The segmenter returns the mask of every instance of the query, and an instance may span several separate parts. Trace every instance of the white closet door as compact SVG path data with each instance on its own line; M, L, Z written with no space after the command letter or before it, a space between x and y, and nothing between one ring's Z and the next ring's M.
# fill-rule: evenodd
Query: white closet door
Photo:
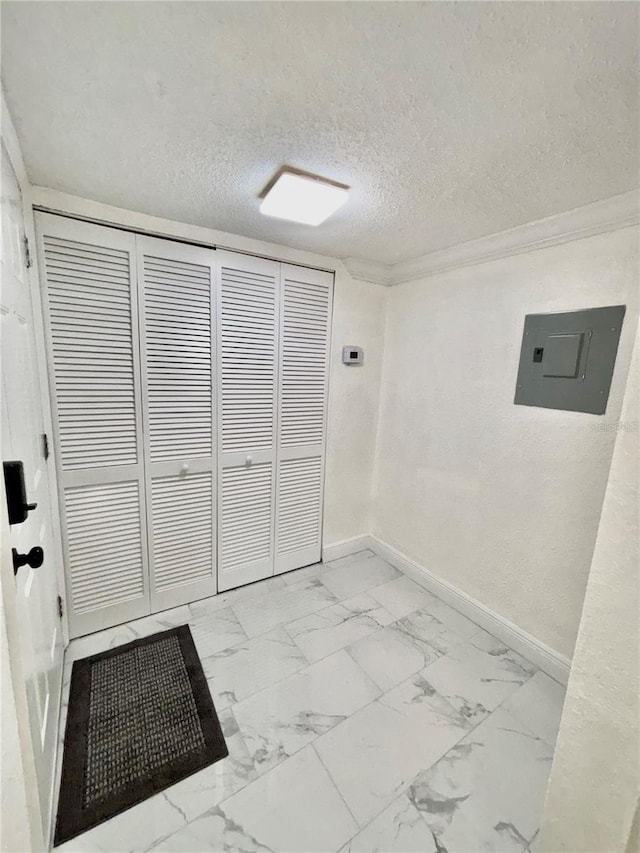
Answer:
M317 562L321 559L321 543L330 328L333 290L333 274L291 265L282 264L281 337L279 383L280 387L277 468L275 570L277 574Z
M218 309L219 421L218 590L223 591L273 574L278 342L279 336L279 263L224 251L218 251Z
M135 237L130 233L46 214L37 214L40 271L45 284L51 383L57 415L55 442L65 533L65 566L71 636L78 636L149 613L149 599L140 402Z
M215 554L215 489L214 352L213 290L215 285L215 250L146 237L137 236L139 299L146 484L149 542L151 608L153 612L212 595L216 592Z

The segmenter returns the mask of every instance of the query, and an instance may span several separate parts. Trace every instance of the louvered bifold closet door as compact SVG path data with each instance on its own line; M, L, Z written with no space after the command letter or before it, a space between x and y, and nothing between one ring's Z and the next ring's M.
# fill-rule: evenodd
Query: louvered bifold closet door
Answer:
M272 575L273 569L277 395L279 292L279 263L234 253L218 251L218 417L219 423L218 590L222 591Z
M37 216L39 263L44 285L51 386L55 412L54 425L64 536L66 583L71 637L78 636L149 613L149 600L140 398L135 240L132 234L39 212Z
M215 356L213 310L215 279L215 250L140 236L138 236L139 301L147 498L152 612L212 595L216 590L215 559L215 477L214 360Z
M329 353L329 345L333 289L333 274L326 272L283 264L281 268L282 291L281 304L280 386L277 467L275 568L277 574L317 562L321 559L321 544Z

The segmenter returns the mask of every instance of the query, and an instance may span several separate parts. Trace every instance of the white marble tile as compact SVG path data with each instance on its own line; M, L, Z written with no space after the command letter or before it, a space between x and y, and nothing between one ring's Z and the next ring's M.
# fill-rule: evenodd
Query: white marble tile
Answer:
M191 611L188 605L178 607L136 620L79 638L72 640L65 653L65 661L74 661L127 643L137 639L181 625L187 624L192 616Z
M308 566L287 572L279 576L286 585L293 585L302 581L320 577L330 568L330 564L320 562Z
M232 609L228 607L192 618L189 625L197 652L202 659L246 640L247 636L238 621Z
M189 606L195 619L207 614L256 597L260 598L266 594L283 588L286 584L281 576L267 578L235 589L192 602Z
M227 818L241 825L273 851L322 851L337 850L356 830L357 826L313 748L310 745L224 803L224 810Z
M362 826L390 804L420 771L431 766L469 731L468 723L454 708L431 690L421 676L416 675L350 717L344 722L314 742L314 746L351 811Z
M401 576L370 590L369 594L385 607L396 619L401 618L417 610L426 609L433 602L434 598L430 593L406 576Z
M377 556L371 549L367 548L328 562L326 564L328 568L338 568L348 566L354 563Z
M146 637L158 632L164 631L177 626L187 624L192 617L192 615L189 604L180 606L141 618L128 623L128 627L135 634L135 638Z
M316 661L376 631L394 621L392 616L374 599L370 595L363 593L287 624L285 628L310 661Z
M349 647L348 651L383 691L390 689L424 668L440 657L448 652L461 642L461 638L429 614L422 611L416 612L355 643Z
M449 606L367 550L327 564L321 563L74 641L66 653L60 734L62 743L72 661L180 624L189 624L206 673L230 753L229 757L182 781L62 846L62 850L113 853L121 851L241 851L245 853L397 851L424 853L539 850L537 832L545 785L564 699L564 688L517 656ZM469 728L502 702L474 731ZM356 825L337 788L361 825Z
M65 661L72 662L130 642L137 637L127 625L121 625L72 640L65 652Z
M294 756L190 824L184 829L154 848L154 853L180 853L210 851L218 853L324 853L337 850L358 829L312 747L308 746Z
M227 757L215 763L171 786L164 791L164 795L171 805L183 813L187 821L192 821L257 778L255 767L231 709L224 709L218 712L219 718L229 753Z
M418 812L404 794L399 797L367 826L362 830L342 849L341 853L438 853L432 834Z
M555 745L560 724L566 688L544 673L539 671L510 697L503 707L535 734L547 741L551 746Z
M380 691L345 651L339 651L233 706L234 714L258 772L262 773L284 760L341 722L380 695Z
M530 663L487 633L483 631L467 642L462 642L422 671L424 678L451 704L472 722L479 722L532 677L535 670Z
M272 592L268 592L263 596L245 600L233 605L234 612L249 637L255 637L275 627L292 621L300 617L324 608L336 602L335 596L316 577L279 588Z
M184 826L176 832L164 838L150 848L147 853L220 853L224 850L243 851L243 853L264 853L264 847L253 845L240 832L236 835L238 843L242 843L242 847L235 845L233 834L229 832L227 838L228 846L223 849L221 838L224 832L224 820L218 807L212 812L207 812L192 822Z
M499 851L503 853L521 853L538 830L553 749L500 707L449 751L436 765L422 773L409 788L408 795L438 840L439 849L454 851Z
M337 565L333 564L331 569L322 575L322 583L331 590L339 600L347 599L400 576L399 572L389 564L377 556L369 557L365 556L346 564Z
M168 800L166 790L113 817L98 826L55 848L55 851L79 853L141 853L151 848L161 839L187 825L186 816Z
M207 678L216 709L220 710L274 683L307 665L307 660L291 638L281 627L273 631L231 647L202 660L203 669Z
M434 595L432 595L430 600L424 609L427 612L436 617L442 623L465 639L470 638L479 632L479 626L470 620L455 609Z

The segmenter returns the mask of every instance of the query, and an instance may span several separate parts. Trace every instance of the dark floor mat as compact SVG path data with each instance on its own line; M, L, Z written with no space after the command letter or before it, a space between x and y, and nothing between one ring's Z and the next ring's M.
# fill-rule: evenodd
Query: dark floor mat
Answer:
M61 783L54 845L58 845L121 812L199 770L227 756L228 752L202 667L188 625L183 625L77 661L73 664L63 758Z

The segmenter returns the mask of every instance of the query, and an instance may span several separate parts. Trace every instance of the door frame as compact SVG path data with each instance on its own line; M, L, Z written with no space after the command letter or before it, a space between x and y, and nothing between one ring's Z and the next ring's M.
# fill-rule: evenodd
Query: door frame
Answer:
M58 495L57 468L54 462L52 413L46 357L44 323L36 254L35 224L31 190L16 131L4 97L1 91L1 137L19 185L22 198L22 216L29 254L28 281L31 299L36 353L35 368L39 380L40 396L44 427L50 449L48 472L49 491L48 498L51 514L52 533L55 553L51 555L55 570L54 574L57 593L65 606L66 596L63 568L62 535ZM57 799L53 791L51 815L42 816L37 788L34 752L28 721L27 700L20 654L20 633L17 617L13 568L8 547L2 548L2 564L0 568L0 584L6 645L13 697L3 689L3 701L13 701L16 716L25 800L25 816L28 822L32 850L48 849L52 834L54 811ZM6 500L3 486L0 501L3 541L9 542ZM69 634L67 617L64 611L61 622L64 649L69 643ZM47 826L48 837L43 837L42 825ZM57 737L56 742L56 762L59 742ZM44 825L40 818L46 818Z

